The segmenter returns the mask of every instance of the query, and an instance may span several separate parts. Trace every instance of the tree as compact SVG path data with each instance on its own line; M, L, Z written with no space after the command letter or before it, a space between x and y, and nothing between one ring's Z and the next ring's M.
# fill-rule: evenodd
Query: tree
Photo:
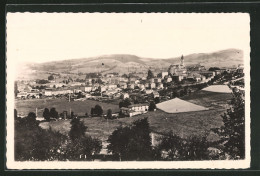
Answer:
M154 101L151 101L149 107L149 111L154 111L156 109L156 105L155 105Z
M216 67L211 67L210 66L209 71L213 71L220 70L220 68Z
M112 111L113 110L109 109L107 111L107 117L108 119L112 119Z
M158 97L157 96L154 100L156 104L160 103L160 98Z
M232 107L228 109L226 113L225 113L221 116L223 121L224 125L219 128L212 129L215 133L219 135L220 138L219 143L220 144L219 149L222 150L224 155L228 154L230 158L235 159L243 159L245 156L245 101L243 97L244 95L239 92L235 92L233 89L233 97L231 103ZM223 146L224 144L224 147L220 147Z
M208 149L209 147L209 143L207 140L207 135L203 135L205 136L189 136L188 138L184 139L183 139L180 150L180 159L183 160L208 160L209 158L209 153Z
M94 138L94 139L89 136L86 136L85 133L87 129L87 128L82 121L79 120L81 119L75 118L71 120L71 129L69 133L70 141L69 140L68 145L66 148L65 154L67 159L72 160L91 160L93 155L101 151L102 145L100 140Z
M154 78L154 74L153 73L149 68L147 78L148 79Z
M82 137L84 137L85 133L87 129L87 128L82 121L81 122L79 118L75 118L73 119L72 119L70 123L71 125L71 129L69 133L70 139L73 141Z
M170 131L162 137L161 141L157 147L159 150L161 154L163 150L164 151L167 152L167 156L164 158L167 160L179 160L180 156L180 152L182 145L183 140L178 136L172 133L174 132Z
M91 115L93 118L94 114L95 109L93 108L91 108Z
M58 117L58 113L55 108L51 108L50 111L50 117L55 118L57 119Z
M153 157L151 143L150 131L150 127L147 118L143 118L145 119L140 119L133 122L131 127L128 126L124 127L120 127L118 128L109 136L108 141L110 143L108 146L108 150L112 152L114 156L118 158L120 160L130 160L147 161L152 159Z
M14 152L15 156L15 160L20 161L32 160L36 161L53 160L65 160L60 152L60 148L64 143L66 138L67 137L59 133L51 130L45 130L38 126L38 124L36 121L32 122L32 118L33 120L35 115L34 113L29 113L27 117L23 118L16 118L15 121L15 147L14 145L15 150Z
M101 106L100 105L96 105L94 109L95 109L95 114L99 116L101 116L103 114L103 110Z
M43 114L43 116L46 121L50 121L50 112L48 108L45 108Z
M54 76L53 75L49 75L51 76L48 76L48 80L54 80Z
M119 103L119 108L123 107L127 107L132 104L131 103L131 102L129 98L127 98L125 99Z

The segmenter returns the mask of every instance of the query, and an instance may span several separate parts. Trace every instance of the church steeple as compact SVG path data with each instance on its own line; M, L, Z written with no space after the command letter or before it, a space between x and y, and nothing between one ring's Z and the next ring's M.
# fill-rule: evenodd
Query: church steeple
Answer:
M181 66L184 66L184 58L182 54L181 59Z

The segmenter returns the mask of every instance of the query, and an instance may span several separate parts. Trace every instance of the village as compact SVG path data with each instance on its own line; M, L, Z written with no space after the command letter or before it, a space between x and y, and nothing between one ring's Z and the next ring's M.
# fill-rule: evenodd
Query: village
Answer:
M124 117L130 117L147 112L152 101L155 104L173 99L174 98L183 96L206 87L210 84L225 84L236 88L241 91L244 91L243 73L244 65L237 65L237 67L223 68L212 67L207 69L203 66L199 64L185 66L184 57L181 55L179 64L169 65L168 69L157 73L153 72L151 68L141 76L134 73L120 75L117 73L107 73L103 75L99 73L92 73L86 74L86 78L84 79L66 77L62 78L59 74L50 74L50 76L44 80L18 80L15 84L15 94L17 101L25 101L29 99L64 99L69 102L74 101L80 101L93 100L99 102L111 103L114 104L119 105L120 111L118 112L113 112L113 118ZM63 118L71 117L71 108L70 112L64 111L62 117ZM36 108L36 114L39 120L44 120L41 113L38 113ZM89 112L90 116L95 116L95 114ZM21 117L28 114L19 114ZM222 75L230 75L228 77ZM127 99L128 103L124 103ZM72 112L77 114L80 112Z

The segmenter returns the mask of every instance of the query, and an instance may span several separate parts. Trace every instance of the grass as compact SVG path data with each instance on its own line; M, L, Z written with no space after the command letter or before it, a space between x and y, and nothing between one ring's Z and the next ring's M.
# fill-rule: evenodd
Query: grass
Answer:
M208 139L211 141L219 138L210 131L211 128L221 127L222 121L221 115L227 110L219 104L226 104L228 100L230 100L232 96L231 94L226 94L211 92L202 91L198 91L189 96L182 98L183 99L192 102L196 104L205 106L210 107L210 110L205 111L201 111L181 113L174 114L168 113L158 110L154 112L149 112L145 114L139 115L129 118L124 118L112 120L106 120L100 117L88 118L81 119L88 128L86 134L100 139L103 141L107 140L108 136L118 127L122 125L123 126L129 125L135 120L147 117L151 128L152 132L159 133L163 133L167 132L171 130L177 135L183 137L187 137L193 135L202 135L206 133L209 133ZM64 134L68 134L70 127L70 120L59 120L61 121L44 122L40 124L45 129L50 127L54 130L59 131ZM111 108L112 104L106 104L106 106ZM85 102L75 102L74 103L82 104ZM91 100L92 104L96 104L98 102L92 102ZM118 109L118 106L114 107ZM103 109L105 106L103 104Z
M232 98L232 94L230 93L222 93L212 92L200 90L200 91L195 92L190 95L185 96L180 99L186 100L192 103L206 107L217 108L225 107L222 105L226 105L231 99Z
M44 108L49 108L55 107L58 112L60 113L64 111L70 112L70 107L74 114L81 115L79 116L85 115L86 111L89 115L90 113L91 108L98 104L103 107L103 111L106 115L107 109L111 109L113 113L119 111L119 107L118 105L105 103L92 100L78 101L76 101L68 102L68 100L62 99L30 99L28 100L16 100L15 104L15 108L17 109L18 114L22 114L26 115L30 112L35 112L37 107L38 111L38 116L42 116L42 115Z

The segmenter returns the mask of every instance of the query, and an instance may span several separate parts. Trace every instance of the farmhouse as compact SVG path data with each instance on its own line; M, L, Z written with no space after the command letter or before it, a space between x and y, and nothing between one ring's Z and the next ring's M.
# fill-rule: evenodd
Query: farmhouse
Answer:
M120 109L122 114L124 114L126 116L132 117L132 116L140 114L147 113L149 106L148 104L132 104L134 105L130 105L126 108L127 107L123 107Z

